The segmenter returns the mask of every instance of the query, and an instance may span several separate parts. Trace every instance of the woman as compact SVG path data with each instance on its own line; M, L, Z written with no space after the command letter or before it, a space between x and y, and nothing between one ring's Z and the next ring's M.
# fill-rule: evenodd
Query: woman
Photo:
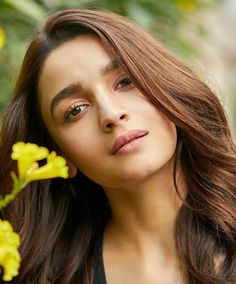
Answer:
M2 195L11 189L9 174L15 166L10 159L11 145L20 140L32 142L55 150L66 158L69 166L70 179L65 181L60 179L36 182L28 186L4 213L5 217L13 223L16 230L21 234L22 242L21 248L22 262L20 274L12 283L148 283L205 283L236 283L236 241L235 237L236 223L236 150L224 112L218 99L205 84L196 78L192 71L172 55L153 38L126 19L112 13L84 10L65 10L51 15L31 43L27 51L17 84L14 98L6 112L1 135L1 178Z

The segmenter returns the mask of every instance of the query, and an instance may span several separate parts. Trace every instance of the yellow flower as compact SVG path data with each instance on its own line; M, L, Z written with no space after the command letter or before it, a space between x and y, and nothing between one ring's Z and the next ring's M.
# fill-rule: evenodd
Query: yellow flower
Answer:
M2 266L4 270L3 273L3 280L6 281L11 281L14 276L18 275L18 270L20 265L20 261L21 261L20 255L17 249L18 249L20 243L20 239L19 235L14 232L11 225L8 221L4 221L0 220L0 266Z
M34 180L48 179L57 177L68 178L68 167L66 166L66 162L64 158L57 156L55 152L51 152L48 156L47 159L47 163L43 166L39 168L35 168L30 171L26 178L27 182L30 182Z
M19 176L18 179L14 173L12 173L13 180L14 182L12 191L2 199L0 199L0 209L6 207L26 185L32 181L37 180L48 179L57 177L68 178L68 168L65 159L59 156L54 152L49 153L48 149L44 147L40 147L35 144L29 143L19 142L13 145L12 159L17 160ZM21 259L18 250L17 250L20 244L20 240L19 235L14 232L11 225L8 221L4 221L0 220L0 267L3 267L3 275L2 279L5 281L11 281L14 276L18 275L19 268ZM37 161L47 158L47 163L39 168Z
M196 1L190 0L192 1L186 0L178 0L177 3L177 5L181 11L188 13L195 12L197 9Z
M1 50L4 46L6 42L6 36L4 31L3 28L0 27L0 48Z
M36 161L44 159L48 156L48 152L47 148L43 147L39 147L38 145L30 143L18 142L13 145L13 151L11 157L13 160L17 160L18 164L18 168L19 176L20 179L26 176L28 171Z
M18 171L20 176L18 178L14 172L11 173L14 182L12 191L8 194L2 199L0 197L0 209L6 207L17 195L26 185L32 181L37 180L47 179L59 177L68 178L68 168L65 159L59 156L54 152L49 153L48 149L44 147L40 147L36 144L20 142L13 145L13 151L11 156L13 160L17 160ZM37 161L47 158L47 163L40 167Z
M53 178L57 177L68 178L68 167L66 166L66 162L64 158L57 156L55 152L51 152L49 155L48 149L44 147L40 147L36 144L20 142L17 142L13 147L12 159L17 160L18 163L19 179L25 180L26 184L34 180L39 180ZM47 158L47 162L44 166L40 167L36 161L41 160Z

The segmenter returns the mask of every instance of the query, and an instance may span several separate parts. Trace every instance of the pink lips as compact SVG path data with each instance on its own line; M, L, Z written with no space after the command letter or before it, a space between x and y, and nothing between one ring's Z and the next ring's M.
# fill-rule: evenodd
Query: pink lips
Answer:
M119 136L115 141L112 147L111 153L114 155L115 154L124 146L135 140L144 136L148 134L148 131L144 129L140 129L136 130L133 130L129 131L123 135Z

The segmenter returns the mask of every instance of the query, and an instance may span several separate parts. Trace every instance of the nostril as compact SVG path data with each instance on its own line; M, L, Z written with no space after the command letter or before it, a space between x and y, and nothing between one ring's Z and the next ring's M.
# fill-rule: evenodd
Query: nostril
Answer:
M112 123L107 123L106 126L108 128L112 128L113 123L112 125Z
M116 114L112 117L107 118L105 121L102 122L104 128L105 126L106 130L110 130L111 129L115 126L119 125L120 122L121 124L121 120L124 121L128 118L128 115L125 113L118 113Z

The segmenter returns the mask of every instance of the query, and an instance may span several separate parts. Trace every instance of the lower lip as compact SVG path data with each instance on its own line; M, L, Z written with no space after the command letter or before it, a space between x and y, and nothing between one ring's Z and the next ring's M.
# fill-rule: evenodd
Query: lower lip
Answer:
M138 149L143 143L146 135L135 139L124 145L120 148L119 149L115 154L126 154L134 151Z

